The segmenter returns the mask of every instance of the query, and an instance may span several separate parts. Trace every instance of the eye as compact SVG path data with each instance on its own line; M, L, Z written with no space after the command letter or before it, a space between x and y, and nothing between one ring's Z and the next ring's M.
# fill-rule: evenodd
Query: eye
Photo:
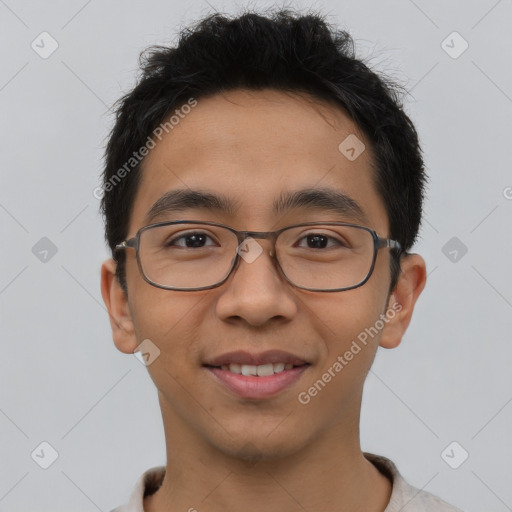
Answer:
M336 246L339 247L344 247L345 245L343 242L327 235L322 233L311 233L299 239L299 242L305 239L307 244L306 248L319 249ZM305 247L299 243L298 247ZM331 245L328 246L329 241L331 241Z
M201 248L207 246L205 244L208 239L214 241L211 237L206 234L202 232L190 232L173 238L166 241L164 245L167 247L172 247L174 246L188 248ZM214 242L210 246L218 245ZM176 243L180 241L182 243Z

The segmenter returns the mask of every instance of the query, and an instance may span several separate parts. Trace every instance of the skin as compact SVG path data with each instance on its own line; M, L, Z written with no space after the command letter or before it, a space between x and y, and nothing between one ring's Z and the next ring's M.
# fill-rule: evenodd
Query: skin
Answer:
M190 292L161 290L144 281L138 269L134 249L126 249L128 298L115 277L115 262L107 259L102 266L102 294L110 315L114 342L119 351L130 355L145 338L152 339L162 353L147 369L157 388L166 437L167 471L161 488L143 501L146 512L190 510L217 512L228 510L265 511L384 511L391 494L391 483L362 454L359 439L360 407L364 381L379 346L392 349L401 342L426 279L425 261L416 253L403 257L400 280L390 295L389 249L380 249L373 274L367 283L353 290L331 293L314 292L293 288L278 273L271 256L269 240L258 240L264 251L253 263L242 262L226 283L214 289ZM197 210L168 215L168 219L216 220L240 230L269 231L297 222L350 220L326 212L293 210L278 218L270 214L272 202L281 192L310 187L329 187L352 196L364 209L368 223L381 237L389 237L389 226L384 204L375 187L370 144L340 108L307 97L270 90L256 91L237 90L199 100L197 105L147 156L129 224L128 239L147 223L145 217L152 204L170 189L191 187L224 194L240 202L234 215ZM298 382L275 397L258 401L240 399L214 380L202 366L204 360L237 349L260 352L271 349L289 351L312 363ZM299 403L296 396L317 381L365 328L370 326L395 303L402 308L348 365L306 406ZM366 143L366 149L355 161L349 161L337 147L351 133Z

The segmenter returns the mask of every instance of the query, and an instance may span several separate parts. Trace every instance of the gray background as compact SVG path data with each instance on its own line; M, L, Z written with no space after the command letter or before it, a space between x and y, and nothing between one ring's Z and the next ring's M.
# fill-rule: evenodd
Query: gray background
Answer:
M103 144L112 120L107 108L134 83L139 51L150 44L172 42L177 29L212 10L206 2L92 0L52 1L0 0L1 224L0 306L3 356L0 361L0 511L106 511L126 501L137 477L148 467L165 463L164 438L156 392L144 366L133 356L121 354L114 347L99 288L99 266L107 256L94 188L98 186ZM420 299L410 328L398 350L380 351L367 383L362 416L362 442L364 450L392 457L408 481L442 497L467 511L512 511L511 461L512 387L512 294L510 224L512 205L511 143L512 139L511 1L343 0L292 4L321 9L356 38L358 54L408 87L407 110L419 131L431 180L424 224L416 250L427 258L429 282ZM49 32L60 47L45 60L30 46L43 30ZM36 463L50 456L44 440L58 452L58 459L45 471ZM214 8L236 13L240 4L211 0ZM58 252L41 253L48 245L49 238ZM470 45L460 56L464 43L454 30ZM463 456L467 450L469 458L455 470ZM271 4L253 1L256 9Z

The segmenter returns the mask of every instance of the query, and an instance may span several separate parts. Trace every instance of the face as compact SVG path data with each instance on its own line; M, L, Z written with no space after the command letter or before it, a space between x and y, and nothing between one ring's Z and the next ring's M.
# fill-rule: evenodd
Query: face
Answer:
M257 240L263 251L253 262L242 260L234 273L220 287L198 291L169 291L149 285L139 272L134 249L126 249L127 298L123 295L108 263L103 266L103 293L113 320L115 344L126 354L147 338L161 351L148 370L158 390L165 427L175 440L208 447L228 457L269 459L290 455L310 445L322 435L357 432L363 383L380 341L392 345L402 334L409 319L405 302L395 315L362 344L360 334L377 323L397 299L396 293L389 296L390 274L389 249L380 249L372 276L361 288L331 293L309 291L293 287L279 274L269 240ZM197 106L166 135L146 157L129 225L129 239L143 226L155 221L178 220L215 221L239 230L273 231L295 223L341 221L361 224L374 230L384 239L390 234L384 203L375 190L371 148L353 122L338 108L302 97L270 90L252 92L239 90L199 100ZM270 383L253 388L227 370L214 369L206 364L237 350L257 358L275 350L274 364L294 357L299 367L262 378ZM362 212L357 219L352 211L333 211L318 207L297 207L275 214L272 206L281 195L304 189L327 189L344 194L358 204ZM178 211L161 211L156 219L148 218L149 210L164 194L174 190L196 190L229 198L233 204L230 212L194 206ZM350 134L365 142L366 148L355 160L350 160L337 148Z

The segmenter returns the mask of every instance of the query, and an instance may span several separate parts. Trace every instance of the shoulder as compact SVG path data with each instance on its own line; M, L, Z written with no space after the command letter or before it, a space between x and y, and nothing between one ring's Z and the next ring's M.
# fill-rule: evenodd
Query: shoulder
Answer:
M157 491L161 484L165 475L165 466L157 466L147 470L139 477L134 486L128 502L110 511L111 512L144 512L143 504L145 496L151 495Z
M371 462L384 474L392 481L392 492L390 501L384 512L462 512L461 510L449 504L438 497L417 488L407 483L402 476L393 462L385 457L368 453L364 453L365 458Z

